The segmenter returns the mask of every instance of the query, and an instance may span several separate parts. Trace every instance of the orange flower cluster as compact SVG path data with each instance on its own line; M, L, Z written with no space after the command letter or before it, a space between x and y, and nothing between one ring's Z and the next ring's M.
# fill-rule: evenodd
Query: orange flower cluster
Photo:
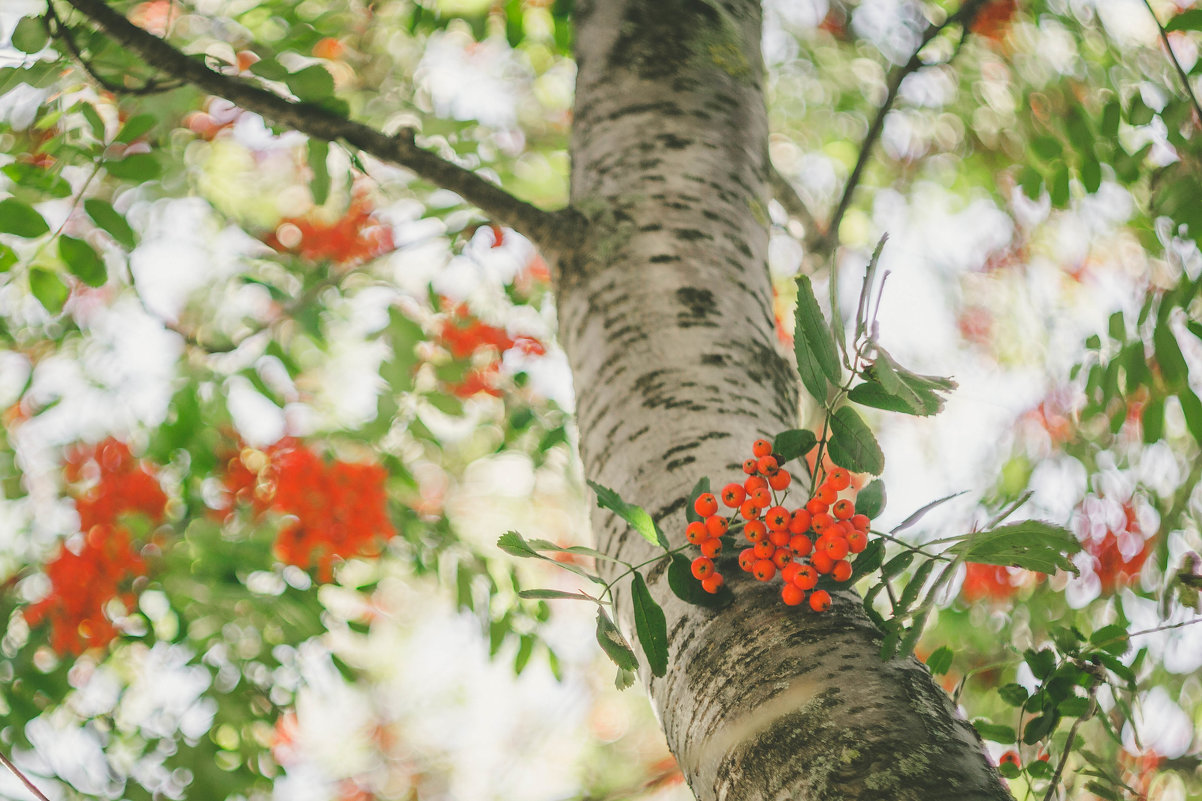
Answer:
M547 350L541 341L529 336L510 337L504 329L484 323L472 315L466 304L458 304L452 308L448 316L442 322L436 333L440 342L456 360L474 358L478 352L488 348L494 349L494 354L486 362L467 373L462 380L448 387L449 391L461 398L467 398L481 392L497 396L502 395L496 381L500 367L500 355L509 350L515 349L527 355L542 356Z
M1043 579L1043 574L1004 566L974 563L968 563L964 580L961 589L961 596L966 603L974 603L980 600L1003 601L1012 597L1024 587Z
M396 534L388 519L385 489L386 470L377 465L336 461L329 463L297 441L287 438L261 452L243 451L245 455L231 459L224 483L236 499L249 501L258 514L270 509L288 517L276 538L276 553L283 562L304 568L317 567L321 581L330 580L334 560L378 552L379 542Z
M104 647L119 633L105 613L105 607L116 597L129 609L134 605L133 593L121 590L128 581L147 572L145 562L136 550L129 531L118 522L122 515L138 513L157 523L164 519L167 499L149 466L133 457L127 445L111 438L92 446L78 446L67 453L63 474L72 482L83 480L96 483L75 498L84 536L82 546L63 543L57 556L46 565L45 572L51 583L51 593L23 611L31 627L48 620L52 626L51 645L60 654L79 654L89 647Z
M345 266L359 264L390 252L396 248L391 229L377 218L364 197L356 194L345 215L330 224L305 217L283 219L274 231L263 240L276 251L296 253L306 260L317 262L330 262Z
M1093 558L1093 568L1100 581L1102 593L1112 593L1121 585L1129 583L1137 577L1145 561L1151 553L1154 539L1145 537L1138 521L1135 508L1131 500L1121 503L1121 519L1093 523L1112 516L1105 514L1107 502L1100 498L1091 497L1082 502L1083 547Z

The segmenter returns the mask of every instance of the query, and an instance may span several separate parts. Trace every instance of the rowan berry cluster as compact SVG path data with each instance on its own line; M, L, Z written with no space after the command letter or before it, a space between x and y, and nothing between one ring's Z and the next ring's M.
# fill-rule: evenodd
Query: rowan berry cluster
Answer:
M868 545L869 517L856 513L854 501L839 495L851 486L850 472L837 466L829 471L804 506L791 510L783 506L784 493L791 484L791 475L781 467L770 442L758 439L752 446L753 457L744 462L745 482L727 484L720 493L721 504L731 510L729 518L719 513L719 497L707 492L698 496L693 507L702 520L688 524L685 538L701 548L702 555L692 561L692 571L707 592L716 593L724 581L713 560L723 547L721 537L733 528L741 528L744 537L751 545L739 553L738 566L761 581L770 581L779 573L784 583L781 594L784 604L798 606L808 597L811 609L821 612L831 606L831 596L826 590L816 589L820 576L828 575L837 582L847 582L852 574L851 559Z

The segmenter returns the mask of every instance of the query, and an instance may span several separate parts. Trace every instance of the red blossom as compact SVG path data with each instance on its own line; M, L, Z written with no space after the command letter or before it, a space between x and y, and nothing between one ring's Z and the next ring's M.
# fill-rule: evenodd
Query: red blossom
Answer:
M331 223L307 217L285 218L264 241L276 251L296 253L308 261L329 262L346 266L364 262L392 251L396 246L391 229L377 218L364 197L357 194L343 216Z
M988 600L994 602L1004 601L1012 597L1026 585L1042 580L1044 574L1003 566L975 563L968 563L964 580L961 589L961 596L966 603L974 603L981 600Z
M1154 545L1154 537L1143 533L1133 501L1129 499L1116 509L1114 502L1094 495L1083 500L1080 509L1079 534L1084 550L1092 557L1092 567L1100 582L1103 593L1112 593L1119 587L1130 583L1138 576Z
M479 361L483 353L486 360L469 371L462 380L448 385L446 390L461 398L468 398L480 393L498 396L502 394L498 384L501 357L505 351L515 350L528 356L541 356L546 354L546 346L539 340L528 335L510 336L505 329L485 323L473 316L466 304L453 305L437 329L437 339L456 360L473 359Z

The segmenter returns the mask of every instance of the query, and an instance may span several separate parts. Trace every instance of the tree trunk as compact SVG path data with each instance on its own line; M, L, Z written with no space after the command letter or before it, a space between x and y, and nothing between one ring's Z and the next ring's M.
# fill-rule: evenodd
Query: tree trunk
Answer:
M796 426L798 379L776 338L767 266L767 133L760 40L761 10L757 0L593 0L578 3L576 22L578 78L572 149L572 204L590 220L586 242L559 255L558 296L561 338L573 368L585 474L649 510L674 543L682 543L686 494L702 475L720 486L736 477L753 439ZM699 801L715 799L1008 799L979 739L917 659L880 660L880 636L853 592L839 593L825 615L782 605L778 583L759 584L737 570L726 573L737 601L718 613L687 605L670 594L664 570L649 575L650 587L668 616L670 661L666 677L642 676L676 757ZM627 560L649 559L656 552L611 514L594 515L599 548ZM632 632L629 594L618 594L623 629Z

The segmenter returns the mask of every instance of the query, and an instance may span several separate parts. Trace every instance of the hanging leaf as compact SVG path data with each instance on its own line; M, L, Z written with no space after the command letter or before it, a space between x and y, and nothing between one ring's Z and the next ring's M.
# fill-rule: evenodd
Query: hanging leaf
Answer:
M97 225L111 236L120 244L127 248L133 248L136 243L135 234L123 215L116 211L112 205L105 201L97 198L88 198L83 203L85 211Z
M859 579L873 572L882 565L884 553L884 542L878 538L872 540L855 559L852 564L852 573L848 584L853 584Z
M1016 742L1016 735L1014 729L1010 726L999 724L995 724L983 719L978 719L972 723L983 739L1004 744L1011 744Z
M596 635L597 641L603 650L619 669L633 671L638 668L638 661L634 652L618 628L602 608L598 608Z
M331 181L327 162L329 143L323 139L309 138L307 152L307 163L312 175L309 185L314 203L319 206L325 204L329 196Z
M850 407L844 406L837 410L830 418L831 437L827 446L832 460L837 464L853 472L866 472L878 476L884 469L884 456L871 431L856 411Z
M666 550L670 547L667 540L646 511L640 507L625 503L615 491L590 480L588 484L597 495L599 507L611 510L624 520L638 533L651 544L660 546Z
M1164 27L1166 33L1182 30L1187 30L1202 31L1202 9L1189 9L1174 16Z
M1187 386L1188 367L1183 356L1175 336L1167 320L1158 320L1153 332L1153 342L1156 360L1167 385L1174 390Z
M11 43L14 48L25 53L32 54L40 52L45 47L49 40L45 27L38 17L27 16L21 18L14 28L11 37Z
M730 605L734 599L733 592L724 583L719 589L717 593L711 594L702 587L700 581L692 575L690 559L681 553L673 553L667 573L669 587L676 596L687 603L710 609L720 609ZM863 559L863 553L857 563Z
M794 347L799 372L803 383L812 396L821 403L825 403L830 385L839 385L842 374L837 351L829 329L819 307L808 276L803 275L797 279L797 304L795 314L795 326Z
M598 600L584 593L578 592L571 592L548 589L529 589L519 591L518 596L525 599L536 600L555 600L559 599L568 600L582 600L594 602Z
M872 519L876 519L886 506L886 493L883 481L875 478L857 493L855 501L857 511Z
M1185 388L1178 392L1177 396L1185 418L1186 426L1196 443L1202 445L1202 402L1191 389Z
M668 660L668 649L666 620L663 610L653 599L642 575L637 571L633 573L632 589L635 623L637 635L653 675L659 677L665 676Z
M1027 689L1021 685L1016 683L1010 683L998 688L998 692L999 696L1003 701L1012 706L1019 707L1025 704L1029 696Z
M806 429L794 429L782 432L776 436L773 446L773 451L779 458L782 463L804 456L817 444L817 437L813 432Z
M942 646L928 656L926 661L926 665L933 675L941 675L946 674L951 667L954 655L952 650L946 646Z
M155 116L148 114L142 114L133 117L125 122L117 136L116 141L127 144L132 142L146 133L155 125L156 121Z
M1065 528L1041 521L1029 520L971 534L948 550L962 556L964 561L1003 566L1012 566L1050 574L1061 568L1076 575L1080 572L1067 556L1081 550L1082 546L1073 534Z
M7 233L26 238L34 238L50 232L49 226L41 215L29 205L12 198L0 200L0 233Z
M552 562L561 568L587 579L602 586L607 586L607 582L602 578L591 573L576 565L555 560L541 554L533 547L531 543L525 540L520 533L511 530L502 535L498 540L497 544L500 549L513 556L520 558L536 558Z
M58 246L60 255L70 272L86 284L93 287L99 287L104 285L107 279L106 267L102 259L91 246L83 240L63 235L59 237Z
M106 161L104 165L109 174L120 179L137 182L145 182L158 176L161 171L160 165L153 155L146 153L135 153L117 161Z
M29 270L29 280L31 292L47 311L53 314L58 314L62 309L69 295L69 289L56 273L44 268L34 267Z
M318 103L334 94L334 82L331 73L321 65L315 64L289 74L284 80L289 88L301 101Z

